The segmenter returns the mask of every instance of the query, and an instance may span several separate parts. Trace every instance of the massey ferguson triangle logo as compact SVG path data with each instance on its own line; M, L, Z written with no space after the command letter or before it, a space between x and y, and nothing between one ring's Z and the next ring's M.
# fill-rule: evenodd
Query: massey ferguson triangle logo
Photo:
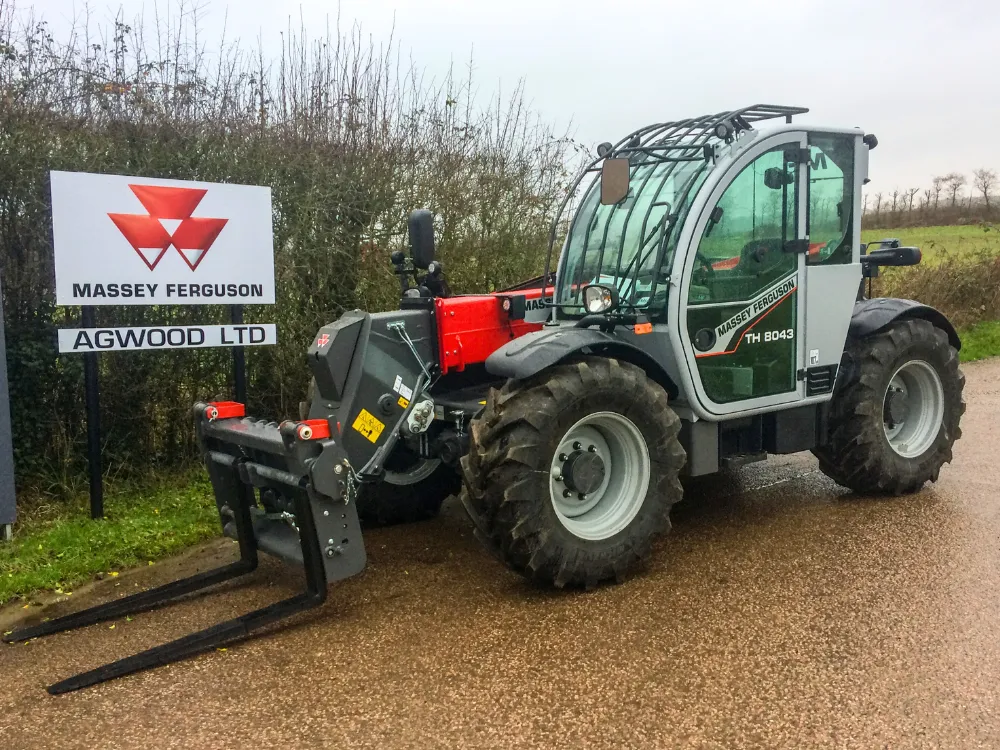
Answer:
M156 267L172 244L193 272L197 268L229 219L193 217L193 213L208 190L201 189L138 185L128 185L149 214L107 214L151 271Z

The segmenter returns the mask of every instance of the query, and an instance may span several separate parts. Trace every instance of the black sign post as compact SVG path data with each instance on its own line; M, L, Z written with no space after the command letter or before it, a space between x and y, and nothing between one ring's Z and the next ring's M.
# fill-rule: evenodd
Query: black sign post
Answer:
M236 401L245 404L247 397L246 372L245 355L244 347L238 346L233 348L234 393ZM231 321L232 325L243 325L244 319L242 305L230 305Z
M104 517L101 449L98 362L98 354L94 352L83 353L84 366L85 408L87 424L87 449L91 519L100 519ZM83 305L81 325L85 328L94 328L94 307Z
M12 434L10 422L10 413L3 314L2 303L0 303L0 538L9 541L12 537L13 524L16 518L14 469L12 443Z

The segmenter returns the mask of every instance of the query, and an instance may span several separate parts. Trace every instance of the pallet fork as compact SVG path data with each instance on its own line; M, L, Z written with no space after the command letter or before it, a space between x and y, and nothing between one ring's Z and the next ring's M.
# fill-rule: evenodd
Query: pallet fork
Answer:
M52 684L47 689L50 694L58 695L178 661L244 637L282 619L321 605L326 599L328 582L359 572L366 562L354 505L319 493L311 482L309 469L325 450L334 452L335 445L324 430L304 429L301 423L270 424L243 419L242 405L220 404L197 404L196 413L199 434L226 534L237 539L241 556L238 561L111 602L12 632L2 639L9 643L25 641L148 610L195 591L254 572L258 564L258 550L269 552L304 567L306 587L302 593L200 631ZM265 513L258 507L256 491L269 492L271 500L279 489L295 513ZM329 535L335 522L340 543L331 538L325 552L321 549L320 534ZM274 468L278 456L286 459L286 470ZM298 545L289 544L297 531ZM283 515L293 523L274 519Z

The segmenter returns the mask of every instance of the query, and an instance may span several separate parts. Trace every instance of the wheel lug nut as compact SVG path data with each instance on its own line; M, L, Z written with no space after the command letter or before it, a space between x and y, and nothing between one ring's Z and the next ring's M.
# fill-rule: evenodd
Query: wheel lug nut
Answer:
M573 444L573 449L578 451L582 449L582 445L579 441L575 441Z
M588 451L592 453L596 452L597 450L596 446L595 445L591 445L588 447Z
M578 499L582 501L585 500L586 496L584 493L578 493Z
M561 461L565 461L569 458L568 457L565 453L560 453L557 459Z
M567 489L563 489L563 497L566 498L570 498L574 494L571 490Z

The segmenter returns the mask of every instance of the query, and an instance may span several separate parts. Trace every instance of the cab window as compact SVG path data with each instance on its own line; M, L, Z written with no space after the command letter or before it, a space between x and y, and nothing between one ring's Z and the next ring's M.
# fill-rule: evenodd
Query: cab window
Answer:
M809 173L809 247L807 262L811 264L846 264L852 261L854 170L854 135L812 134L809 139L810 160Z
M796 238L797 217L797 163L786 150L790 146L782 146L762 154L744 168L729 185L714 208L698 245L689 290L689 305L747 300L796 268L797 255L784 251L785 243Z

